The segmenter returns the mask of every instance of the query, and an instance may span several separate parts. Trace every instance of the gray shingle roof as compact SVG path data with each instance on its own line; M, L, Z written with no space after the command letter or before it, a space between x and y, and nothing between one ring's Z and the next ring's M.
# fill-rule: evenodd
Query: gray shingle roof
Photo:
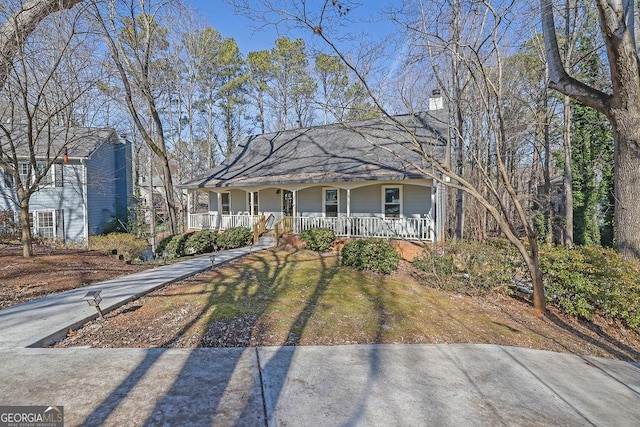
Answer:
M111 138L115 136L115 130L109 128L59 127L55 126L50 129L45 129L40 132L35 139L36 153L39 158L55 157L57 153L61 153L66 145L70 158L87 158L101 145ZM28 157L29 153L26 127L17 125L12 128L9 128L11 139L15 145L18 157ZM9 143L9 139L4 131L0 131L0 154L5 155L10 155ZM47 157L47 147L50 143L50 153Z
M251 137L238 146L226 160L202 176L182 184L182 188L200 188L233 187L382 180L400 180L425 177L417 167L429 168L429 164L423 156L412 150L411 137L407 129L417 137L425 151L436 158L443 159L446 143L446 126L427 113L395 116L402 126L386 118L380 118L343 124L333 124L271 133Z

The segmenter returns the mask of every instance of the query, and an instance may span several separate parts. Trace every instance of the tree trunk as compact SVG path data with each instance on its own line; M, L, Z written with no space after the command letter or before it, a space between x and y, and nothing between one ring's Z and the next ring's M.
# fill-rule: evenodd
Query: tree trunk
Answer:
M544 145L545 153L543 173L544 183L544 200L546 215L545 214L546 226L546 245L553 245L554 241L553 231L554 213L555 208L552 197L551 180L551 165L551 148L550 123L548 103L549 98L546 93L544 101L545 116L544 131Z
M614 133L615 210L617 246L618 250L626 257L640 259L640 216L637 209L640 197L640 113L637 109L629 110L616 109L611 111L610 119Z
M30 223L29 218L29 198L22 198L20 205L20 214L21 236L23 251L23 257L28 258L33 255L32 244L32 239Z
M570 97L565 94L563 104L564 102L564 152L565 162L564 169L563 190L565 201L564 241L564 245L568 248L573 247L574 240L573 237L574 217L573 212L572 164L571 157L572 153L571 144L571 126L572 114L571 110Z
M546 301L543 280L543 275L540 266L538 240L537 233L532 234L530 233L527 235L530 248L526 256L523 255L529 271L532 282L533 292L533 299L534 307L538 314L544 314L546 311Z

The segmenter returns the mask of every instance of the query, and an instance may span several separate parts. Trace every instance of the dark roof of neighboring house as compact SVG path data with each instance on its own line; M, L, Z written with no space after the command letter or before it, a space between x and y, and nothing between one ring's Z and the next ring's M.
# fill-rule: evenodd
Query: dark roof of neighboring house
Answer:
M117 135L114 129L110 128L61 127L45 128L35 136L36 156L40 158L54 158L63 152L64 148L67 148L68 156L72 159L87 158L101 145ZM16 126L9 128L11 141L15 144L18 157L28 157L29 153L26 126ZM10 155L10 141L5 132L0 130L0 154ZM49 146L50 152L46 154Z
M339 123L277 132L250 137L236 148L227 159L204 175L181 184L182 188L240 187L308 183L323 183L380 180L399 180L426 177L418 169L431 167L424 157L409 148L414 147L410 133L414 133L426 152L437 159L444 159L447 130L446 125L427 112L393 117L399 124L385 117L343 124Z

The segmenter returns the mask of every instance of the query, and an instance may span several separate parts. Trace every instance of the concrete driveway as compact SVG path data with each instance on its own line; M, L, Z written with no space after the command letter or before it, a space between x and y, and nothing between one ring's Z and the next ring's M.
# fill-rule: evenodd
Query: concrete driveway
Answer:
M0 349L0 394L3 405L64 405L65 425L150 426L202 426L206 425L251 426L447 426L546 425L581 426L587 425L634 426L640 419L640 369L632 364L620 361L493 345L358 345L329 347L281 347L214 349Z

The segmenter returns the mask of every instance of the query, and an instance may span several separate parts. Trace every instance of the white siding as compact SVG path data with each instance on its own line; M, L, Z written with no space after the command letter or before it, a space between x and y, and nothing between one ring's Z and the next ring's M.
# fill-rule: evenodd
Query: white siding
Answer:
M282 214L282 203L283 191L275 188L268 188L260 191L259 196L259 211L263 213L267 218L270 214L275 216L276 220L280 218Z
M418 218L423 217L430 212L431 206L431 195L432 189L429 187L410 185L403 185L403 215L408 218Z
M381 216L381 185L373 185L371 186L362 187L351 190L351 212L352 216L372 216L370 215Z
M323 194L322 187L314 187L298 191L298 197L297 210L299 216L317 216L322 214L322 200Z

